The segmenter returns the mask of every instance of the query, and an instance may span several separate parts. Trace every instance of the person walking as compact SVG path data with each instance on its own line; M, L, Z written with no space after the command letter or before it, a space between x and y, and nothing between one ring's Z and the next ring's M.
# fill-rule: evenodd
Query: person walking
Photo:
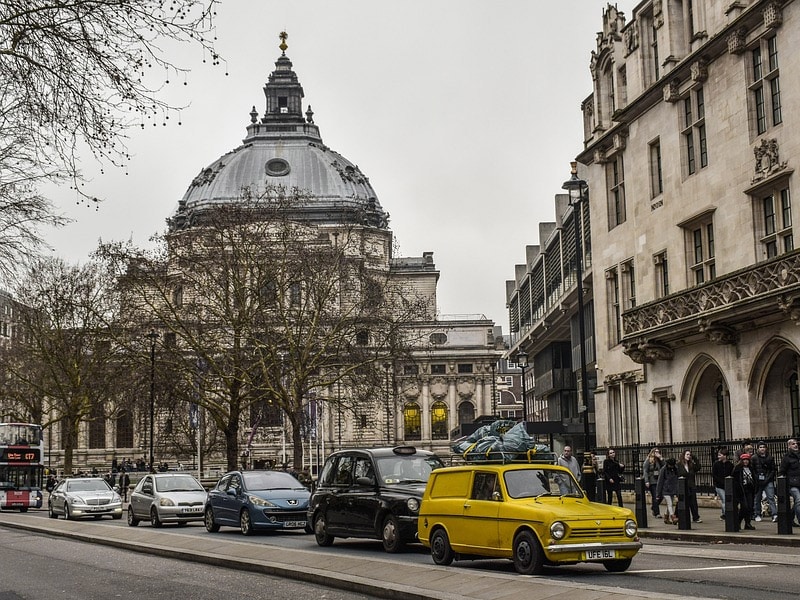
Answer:
M795 521L794 526L800 527L800 452L797 439L792 438L787 441L788 449L782 459L778 474L786 477L787 481L787 487L793 500L793 508Z
M734 467L733 472L734 486L733 484L734 508L737 512L737 523L740 528L743 520L744 522L744 529L753 530L756 528L752 525L752 517L755 488L755 483L752 470L750 465L751 455L742 452L737 463Z
M584 455L584 462L582 468L582 474L581 485L590 501L595 501L596 499L597 476L598 470L598 463L595 451L591 451Z
M670 456L666 461L659 474L656 495L659 501L664 500L666 505L666 511L664 515L664 520L665 524L678 524L678 518L675 513L673 501L675 496L678 492L678 476L676 460Z
M755 488L753 514L756 522L762 521L762 496L766 499L773 522L777 522L777 506L775 496L775 485L776 467L774 459L769 453L766 443L760 440L757 445L757 453L751 456L751 468L754 474Z
M654 517L660 518L660 502L657 496L657 485L660 472L664 465L659 448L652 448L643 462L642 471L646 489L651 493L651 511Z
M577 459L572 454L572 450L571 446L565 446L561 454L556 461L558 465L566 468L570 471L577 481L580 481L581 473L582 469ZM570 487L565 480L565 477L561 476L557 481L559 485L561 494L566 495Z
M729 459L729 452L727 448L721 447L717 453L717 459L712 466L712 480L715 490L715 492L721 503L721 520L725 520L726 503L725 480L728 476L732 476L734 465Z
M613 495L616 494L618 506L623 507L623 502L621 492L621 485L623 478L624 465L616 459L616 451L613 449L609 449L606 458L603 463L603 471L605 479L606 504L613 504Z
M128 490L130 483L130 478L127 472L123 468L119 475L119 492L123 502L127 501Z
M699 513L696 491L696 475L701 469L700 464L694 456L691 451L687 449L683 453L681 458L677 463L678 477L684 477L687 481L687 504L689 508L694 522L698 523L702 522Z

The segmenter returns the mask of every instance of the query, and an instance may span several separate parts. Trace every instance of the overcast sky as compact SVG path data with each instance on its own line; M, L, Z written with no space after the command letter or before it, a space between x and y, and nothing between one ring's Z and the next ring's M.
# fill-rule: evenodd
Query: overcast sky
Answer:
M174 103L188 106L177 121L132 130L128 146L134 156L126 172L107 168L102 175L88 162L84 170L92 175L91 191L107 199L96 209L77 205L70 190L49 190L60 210L77 222L47 236L56 254L74 262L84 260L99 241L128 240L144 246L153 233L159 232L198 171L242 142L252 105L262 114L266 105L262 89L280 54L278 32L289 32L287 55L292 61L325 144L355 163L369 179L386 211L402 256L417 256L431 250L440 275L438 298L442 315L483 314L508 330L504 282L514 278L514 265L524 262L524 246L538 243L538 223L555 220L553 199L569 175L569 163L582 148L581 102L592 92L589 64L606 1L584 0L223 0L217 16L218 49L227 61L219 68L204 64L198 52L186 54L180 61L193 68L185 84L173 81L166 87ZM615 3L629 17L636 2L628 0Z

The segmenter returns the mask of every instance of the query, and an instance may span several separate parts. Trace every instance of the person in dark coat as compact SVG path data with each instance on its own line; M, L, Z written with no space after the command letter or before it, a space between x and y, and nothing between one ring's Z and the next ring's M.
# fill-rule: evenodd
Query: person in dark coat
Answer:
M127 472L124 469L120 471L119 478L119 492L123 502L127 501L128 490L130 483L130 478Z
M725 479L729 476L732 476L734 465L729 459L729 451L725 448L720 448L717 453L717 459L712 466L712 481L715 488L715 492L721 503L721 514L720 519L724 520L726 507Z
M779 470L779 475L785 476L787 480L787 485L789 492L793 499L793 506L795 517L795 526L800 526L800 452L797 439L793 438L788 440L788 450L782 460Z
M754 475L750 465L751 456L746 453L742 453L737 463L734 467L733 472L734 486L733 484L734 508L737 511L738 523L741 528L741 522L744 521L744 529L753 530L756 528L752 525L752 509L754 501L755 487Z
M623 475L624 465L617 460L615 449L609 449L606 458L603 463L603 472L605 479L605 484L606 504L613 504L613 496L616 492L618 506L623 507L623 502L621 492L621 486Z
M689 508L694 522L698 523L702 522L699 513L696 491L696 475L701 468L699 463L690 450L685 450L682 455L681 459L677 461L678 477L684 477L687 482L687 504Z
M657 499L656 492L659 474L664 465L659 448L656 447L651 449L644 461L643 460L642 475L647 490L651 495L651 511L654 517L660 518L660 503Z
M665 501L667 511L664 516L664 520L665 524L678 524L678 518L675 513L673 501L674 497L678 492L678 477L676 460L671 457L666 460L665 466L660 470L656 491L656 496L660 502Z
M767 502L773 522L777 522L777 506L775 498L775 485L776 467L774 459L769 453L768 448L765 442L762 441L757 444L757 453L751 456L751 467L754 475L755 483L754 507L753 512L755 520L759 523L762 519L762 494Z

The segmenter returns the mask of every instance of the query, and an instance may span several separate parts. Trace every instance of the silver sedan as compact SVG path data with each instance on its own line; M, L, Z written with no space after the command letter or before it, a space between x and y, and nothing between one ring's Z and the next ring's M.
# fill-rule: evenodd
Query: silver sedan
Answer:
M204 516L203 511L207 494L202 485L189 473L156 473L147 475L140 480L131 494L127 515L128 525L137 526L141 520L149 520L152 526L159 527L164 523L175 523L182 525L192 521L203 521Z
M98 519L106 514L114 519L120 519L122 515L122 500L118 493L111 488L106 481L100 478L68 478L60 482L50 494L48 505L48 513L51 518L56 518L60 515L64 515L66 519L75 519L85 517L92 517Z

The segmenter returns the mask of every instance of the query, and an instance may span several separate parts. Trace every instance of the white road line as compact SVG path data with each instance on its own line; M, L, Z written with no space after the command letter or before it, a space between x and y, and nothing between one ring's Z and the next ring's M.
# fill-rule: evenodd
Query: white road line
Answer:
M702 571L733 569L758 568L768 567L768 565L761 564L749 565L725 566L711 567L689 568L665 569L639 570L629 570L625 572L631 574L636 573L660 573L679 572Z

